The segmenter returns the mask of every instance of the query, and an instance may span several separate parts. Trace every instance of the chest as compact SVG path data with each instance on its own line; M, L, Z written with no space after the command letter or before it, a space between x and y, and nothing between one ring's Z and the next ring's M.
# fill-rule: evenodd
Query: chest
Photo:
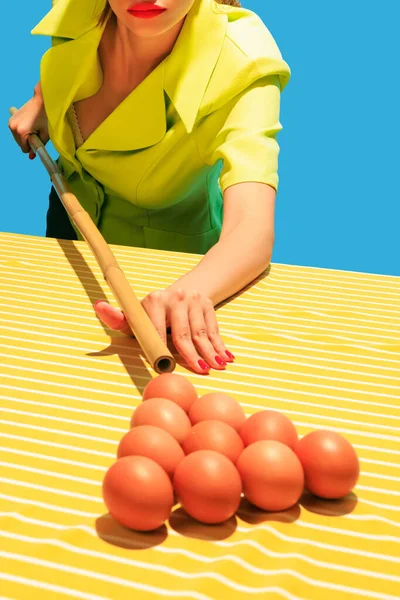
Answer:
M101 88L96 94L87 98L80 100L74 104L77 118L83 139L86 140L142 82L146 76L138 76L134 79L132 79L124 84L112 85L109 79L105 79Z
M129 72L123 72L119 64L118 57L112 51L106 41L101 41L98 52L102 71L103 78L101 87L95 94L80 100L74 103L75 111L81 133L84 140L87 140L90 136L115 110L146 78L152 70L143 65L139 67L134 65L129 67Z

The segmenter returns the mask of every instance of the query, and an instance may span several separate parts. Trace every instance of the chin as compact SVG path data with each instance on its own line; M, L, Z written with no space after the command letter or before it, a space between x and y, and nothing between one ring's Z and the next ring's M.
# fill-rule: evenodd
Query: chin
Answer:
M149 38L158 36L163 33L164 33L171 28L168 26L160 26L160 24L150 23L132 23L132 21L125 22L126 27L136 36L145 38Z
M123 19L123 21L127 28L134 34L139 37L147 38L156 37L165 33L172 29L176 28L179 24L175 19L171 19L171 15L168 15L170 19L163 19L163 15L161 18L149 19L136 19L132 17Z

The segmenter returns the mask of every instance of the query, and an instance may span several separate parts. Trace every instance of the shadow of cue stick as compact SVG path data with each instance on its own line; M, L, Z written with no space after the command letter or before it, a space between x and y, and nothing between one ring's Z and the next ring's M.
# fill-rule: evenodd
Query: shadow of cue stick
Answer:
M89 246L101 269L105 280L108 284L116 300L149 362L157 373L164 373L171 372L175 369L176 363L175 359L160 337L130 285L107 243L88 214L82 207L70 189L67 181L45 148L39 137L34 133L29 136L28 141L33 152L38 155L50 176L51 181L65 209L72 220ZM13 107L9 110L12 116L16 113L17 109Z

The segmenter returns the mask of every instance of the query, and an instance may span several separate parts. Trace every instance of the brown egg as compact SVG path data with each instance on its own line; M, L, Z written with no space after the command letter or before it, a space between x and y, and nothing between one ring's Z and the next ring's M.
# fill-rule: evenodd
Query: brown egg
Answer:
M242 486L239 474L232 462L225 455L209 450L201 450L190 454L183 459L176 469L173 482L176 493L182 506L191 517L203 523L216 524L230 519L238 509L241 497Z
M131 421L131 427L143 425L152 425L165 430L169 433L181 444L189 433L191 428L191 424L186 412L175 403L170 400L161 398L154 398L146 401L139 405L133 414Z
M145 388L143 394L143 400L147 400L153 398L166 398L176 403L187 413L192 405L198 397L197 393L192 383L184 377L175 373L165 373L156 377L149 382Z
M117 454L118 458L137 455L144 456L153 460L163 468L172 479L173 475L177 466L185 455L182 448L174 437L164 429L150 425L141 425L133 428L127 432L120 442Z
M243 451L236 464L243 483L243 491L247 499L258 508L268 511L279 511L287 509L296 504L302 494L304 486L304 475L301 463L293 451L287 446L277 441L270 440L256 442L250 445Z
M108 469L103 482L103 496L104 502L113 518L126 527L140 531L150 531L158 528L164 524L171 514L174 499L172 483L166 472L155 462L144 456L128 456L120 459Z
M274 440L285 444L293 449L298 440L298 434L294 425L290 419L282 413L272 410L264 410L251 415L244 423L241 428L239 433L246 447L247 446L261 440Z
M200 422L193 426L189 434L182 444L183 449L186 454L201 450L212 450L221 453L231 460L235 464L244 448L244 445L238 433L232 427L221 421L210 420Z
M360 471L359 461L356 451L347 439L335 432L323 430L318 430L310 433L301 439L295 447L295 451L303 467L305 475L305 484L308 490L319 497L332 500L344 497L354 488L358 480Z
M189 417L193 425L202 421L215 420L221 421L226 423L234 429L238 431L246 419L245 413L240 405L235 399L224 393L211 393L201 397L194 402L189 412Z

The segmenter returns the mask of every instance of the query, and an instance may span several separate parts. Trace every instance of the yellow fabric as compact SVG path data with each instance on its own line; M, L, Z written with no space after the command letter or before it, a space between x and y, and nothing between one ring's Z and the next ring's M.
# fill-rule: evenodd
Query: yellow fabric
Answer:
M87 244L0 233L0 532L0 597L15 600L54 600L61 597L88 600L148 600L159 598L190 600L283 600L398 600L400 596L399 558L400 528L399 496L400 358L400 278L273 264L270 273L217 312L221 330L228 347L238 358L223 374L213 371L209 377L192 374L179 365L176 371L188 377L201 395L214 391L228 392L241 402L248 415L264 408L278 409L292 419L301 435L318 428L335 429L353 443L361 459L361 476L354 494L339 502L324 502L304 497L301 504L281 514L262 513L243 506L237 519L218 527L201 526L186 518L177 506L167 528L153 534L136 534L114 524L102 502L101 483L106 470L114 461L118 442L127 430L133 409L139 404L144 386L154 374L142 359L135 341L102 327L91 306L100 297L114 301ZM165 287L196 264L198 256L114 246L113 251L139 297ZM71 316L63 305L74 309Z
M72 103L96 93L102 84L102 71L97 51L103 29L94 25L104 5L104 0L58 0L48 15L34 28L33 33L52 36L58 42L44 55L41 65L41 79L51 139L60 156L60 167L81 194L80 201L110 243L156 247L193 252L204 252L219 239L222 217L222 194L228 186L245 181L258 181L278 188L278 160L279 148L276 137L280 129L280 93L290 77L289 67L283 60L274 40L260 18L253 11L218 4L212 0L196 0L185 22L173 51L111 114L77 150L66 114ZM187 221L194 222L190 232L185 229ZM144 226L151 230L147 241ZM193 238L185 243L181 235Z

